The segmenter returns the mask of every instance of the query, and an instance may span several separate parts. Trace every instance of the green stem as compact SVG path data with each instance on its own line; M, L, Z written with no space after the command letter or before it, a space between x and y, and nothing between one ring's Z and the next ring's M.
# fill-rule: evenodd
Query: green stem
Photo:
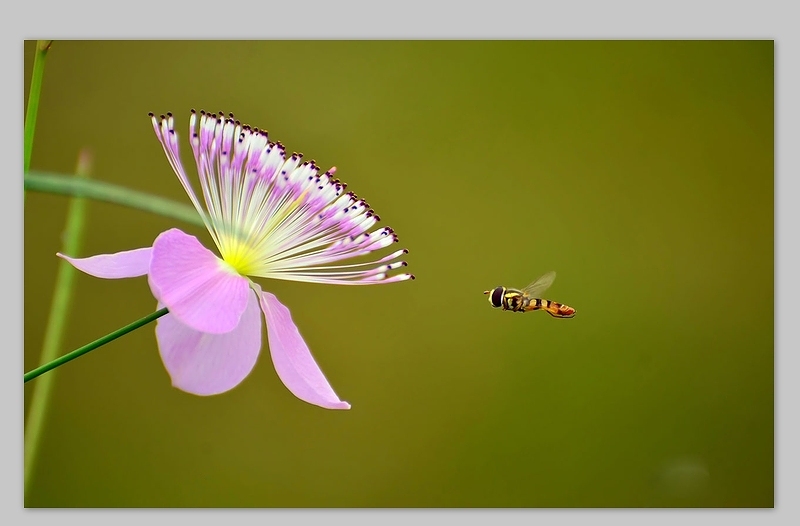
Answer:
M28 102L24 126L24 172L28 172L30 164L35 127L37 116L43 76L44 71L45 59L52 43L52 40L39 40L37 43L33 66Z
M76 271L68 262L61 260L59 263L53 296L48 317L39 363L49 362L57 356L69 312L70 303ZM33 390L25 430L25 441L24 479L26 492L31 481L40 440L53 385L53 377L51 376L38 383ZM68 208L64 234L63 249L65 253L74 254L79 252L83 236L87 202L83 198L77 197L71 200ZM92 159L88 152L82 151L79 156L76 172L79 178L87 178L91 170Z
M199 226L205 226L201 217L194 207L157 196L129 189L119 186L95 180L84 180L74 177L36 171L32 171L25 174L24 183L25 190L84 197L96 200L117 204L153 213Z
M146 316L97 340L86 345L50 362L24 374L24 382L27 382L51 370L118 338L151 322L168 313L168 309L165 307Z

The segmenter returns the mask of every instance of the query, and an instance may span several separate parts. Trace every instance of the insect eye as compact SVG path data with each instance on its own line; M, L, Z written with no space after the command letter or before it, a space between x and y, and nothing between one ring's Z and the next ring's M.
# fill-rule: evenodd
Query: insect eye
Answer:
M494 308L498 308L502 306L502 300L504 293L504 287L497 287L492 291L491 298L491 302Z

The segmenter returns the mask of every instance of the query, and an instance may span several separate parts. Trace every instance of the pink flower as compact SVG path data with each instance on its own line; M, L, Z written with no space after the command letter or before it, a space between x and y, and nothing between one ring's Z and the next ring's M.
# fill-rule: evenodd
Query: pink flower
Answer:
M175 173L204 222L221 257L203 247L195 237L174 228L161 233L150 247L80 259L59 255L85 273L108 280L146 275L159 309L165 306L170 312L157 321L156 336L161 357L175 387L197 395L215 395L236 387L253 369L261 348L261 312L265 317L271 358L282 383L299 399L328 409L349 409L350 405L339 399L320 370L292 320L289 310L271 293L263 291L250 277L334 284L361 285L388 283L412 279L412 274L387 274L407 263L395 260L408 251L401 249L369 263L332 265L347 258L367 255L398 240L389 227L369 231L379 219L364 201L345 191L346 185L333 178L335 167L321 174L314 162L301 162L302 154L293 154L287 159L283 145L269 142L267 134L224 115L191 112L190 124L191 144L199 175L202 201L198 198L181 163L173 116L151 117L156 134Z

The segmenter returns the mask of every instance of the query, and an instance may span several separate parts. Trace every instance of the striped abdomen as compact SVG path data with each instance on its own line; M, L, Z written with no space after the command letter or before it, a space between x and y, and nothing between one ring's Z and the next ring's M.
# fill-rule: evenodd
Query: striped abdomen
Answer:
M526 305L525 305L524 310L528 311L535 310L544 310L553 317L562 318L572 318L576 313L575 309L566 305L551 300L536 298L525 298Z

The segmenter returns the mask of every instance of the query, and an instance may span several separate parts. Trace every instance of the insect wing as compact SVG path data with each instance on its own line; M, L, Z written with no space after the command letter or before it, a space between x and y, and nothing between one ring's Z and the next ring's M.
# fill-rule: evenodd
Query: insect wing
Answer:
M553 270L543 275L522 290L527 295L532 298L541 298L541 295L551 286L555 279L556 274Z

